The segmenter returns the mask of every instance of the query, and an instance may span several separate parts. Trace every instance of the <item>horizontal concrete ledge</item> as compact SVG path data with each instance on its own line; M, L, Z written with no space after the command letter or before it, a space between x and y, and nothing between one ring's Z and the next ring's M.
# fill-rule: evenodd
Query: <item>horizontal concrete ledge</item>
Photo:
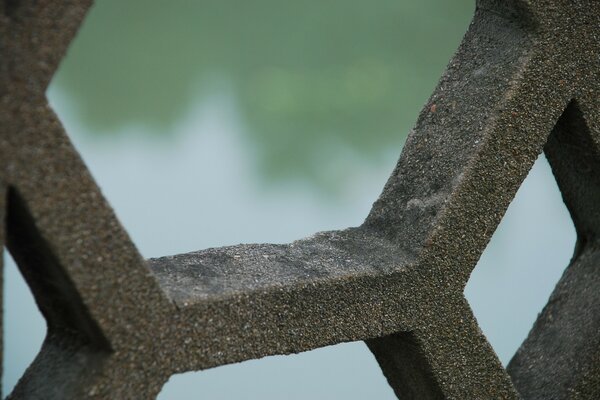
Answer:
M180 370L197 370L270 355L296 353L342 342L363 340L418 328L428 319L422 308L436 303L422 300L431 290L421 287L423 282L415 273L418 267L414 259L390 242L360 228L319 233L309 238L282 245L266 244L232 246L148 260L149 266L166 294L180 309L171 338L175 342L169 347L181 355L178 360L186 359L189 363Z
M170 299L180 307L184 307L203 302L234 295L246 294L274 289L279 290L299 285L307 285L338 281L354 277L374 275L386 275L404 270L414 259L396 245L361 228L350 228L345 230L322 232L305 239L286 244L244 244L152 259L148 260L149 267Z

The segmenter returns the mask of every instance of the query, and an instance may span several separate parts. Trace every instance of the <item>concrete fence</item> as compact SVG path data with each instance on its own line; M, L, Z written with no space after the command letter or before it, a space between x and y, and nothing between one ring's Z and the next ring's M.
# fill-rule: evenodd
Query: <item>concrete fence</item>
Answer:
M171 375L272 355L295 353L347 341L365 340L399 399L600 399L600 0L479 0L472 24L422 113L379 199L361 226L338 231L322 232L286 245L259 244L224 247L144 261L114 215L47 102L44 91L92 2L88 0L0 0L0 212L3 216L0 243L7 246L25 278L48 325L48 334L39 354L8 399L153 399ZM574 257L525 341L505 370L481 331L463 294L466 281L522 181L542 150L547 155L578 234Z

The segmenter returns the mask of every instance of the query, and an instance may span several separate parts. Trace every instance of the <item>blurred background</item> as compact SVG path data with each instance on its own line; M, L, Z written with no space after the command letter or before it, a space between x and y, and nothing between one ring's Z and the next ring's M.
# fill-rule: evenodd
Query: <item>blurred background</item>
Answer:
M286 242L320 231L359 225L379 194L398 157L410 128L467 28L474 9L474 1L408 0L313 0L294 3L271 0L126 1L102 0L94 6L48 91L49 99L102 189L143 255L152 257L245 242ZM526 335L569 260L575 240L575 232L545 159L541 157L525 182L473 274L465 292L484 331L503 363L507 363ZM349 343L292 356L280 356L171 377L159 399L212 399L395 398L364 343ZM10 255L6 254L3 389L6 396L38 352L46 327Z

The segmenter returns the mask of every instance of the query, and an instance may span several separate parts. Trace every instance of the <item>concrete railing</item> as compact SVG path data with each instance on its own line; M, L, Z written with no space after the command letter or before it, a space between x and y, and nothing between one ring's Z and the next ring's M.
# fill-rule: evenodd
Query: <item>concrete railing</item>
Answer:
M295 353L346 341L365 340L400 399L526 399L600 398L600 0L480 0L467 34L422 113L379 200L360 227L322 233L285 245L239 245L144 261L117 220L45 99L45 89L92 1L88 0L0 0L0 199L3 227L0 238L14 257L48 323L48 335L39 354L8 399L154 399L172 374L277 354ZM574 257L525 342L505 370L478 326L462 293L472 270L533 162L542 151L546 152L579 236Z

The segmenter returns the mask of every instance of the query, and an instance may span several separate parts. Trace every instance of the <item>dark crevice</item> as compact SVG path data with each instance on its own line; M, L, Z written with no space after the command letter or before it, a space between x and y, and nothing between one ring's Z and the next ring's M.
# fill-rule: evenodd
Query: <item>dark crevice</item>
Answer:
M503 0L476 0L476 10L492 13L506 20L517 24L524 28L531 30L535 30L538 26L536 19L529 7L523 3L517 2L511 2Z
M597 242L600 238L600 210L597 206L598 199L600 199L600 152L592 137L584 117L576 100L572 100L558 121L549 138L544 150L550 164L566 205L574 222L577 231L578 239L575 257L579 254L586 244Z
M445 398L441 389L422 350L414 333L410 332L401 332L379 338L370 339L365 342L374 355L381 367L388 381L398 398L405 399L436 400Z
M23 276L33 293L37 305L47 321L49 338L63 337L102 351L110 351L110 345L97 324L91 317L73 283L54 253L50 245L40 234L24 200L15 188L10 188L8 192L8 202L6 222L7 238L7 246L18 266Z
M9 18L14 18L22 2L22 0L3 0L3 4L4 14Z

